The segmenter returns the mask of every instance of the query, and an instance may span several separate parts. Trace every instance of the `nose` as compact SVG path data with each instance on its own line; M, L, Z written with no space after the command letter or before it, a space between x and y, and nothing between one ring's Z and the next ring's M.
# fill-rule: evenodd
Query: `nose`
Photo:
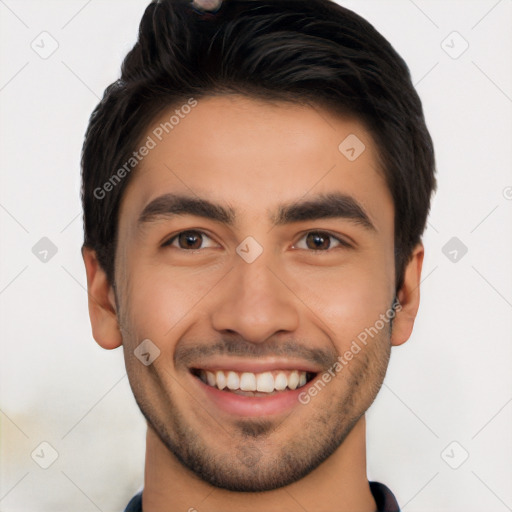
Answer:
M255 343L262 343L271 336L278 333L295 331L299 324L299 313L297 309L298 299L288 287L284 276L280 276L278 271L271 269L261 255L257 260L251 263L247 263L240 258L235 264L235 268L225 277L213 308L212 319L213 328L222 333L236 333L248 341Z

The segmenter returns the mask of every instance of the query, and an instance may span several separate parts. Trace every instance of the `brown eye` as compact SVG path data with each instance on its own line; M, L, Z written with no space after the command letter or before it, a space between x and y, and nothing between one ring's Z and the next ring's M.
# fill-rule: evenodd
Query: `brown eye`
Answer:
M178 235L178 240L180 248L187 249L199 249L202 243L202 237L199 233L192 231L186 231Z
M294 247L295 248L310 250L317 252L326 252L330 249L338 247L351 247L349 243L326 232L318 231L310 231L304 235ZM332 242L332 241L334 241L334 246Z
M201 232L196 230L188 230L180 233L173 237L163 244L163 246L172 246L180 249L187 250L197 250L205 248L201 246L207 241L210 241L211 243L209 247L213 247L215 245L212 240L208 236Z
M311 232L306 235L306 244L309 249L328 249L330 246L330 236L322 233Z

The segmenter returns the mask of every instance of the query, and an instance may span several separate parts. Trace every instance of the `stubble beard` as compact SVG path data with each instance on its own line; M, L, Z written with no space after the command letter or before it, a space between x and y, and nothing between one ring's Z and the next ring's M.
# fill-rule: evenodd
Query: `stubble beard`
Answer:
M390 356L390 343L391 325L372 339L342 371L307 405L299 404L286 418L276 421L260 418L239 420L226 428L222 427L221 420L211 421L209 425L193 425L177 406L177 401L170 389L161 390L165 396L164 401L157 404L149 398L138 378L129 379L136 401L148 424L175 458L185 467L202 480L215 487L237 492L263 492L287 486L305 477L335 452L373 401L383 383ZM286 429L294 424L295 436L286 436ZM219 448L217 440L223 437L227 440L225 446ZM214 440L214 445L208 441L208 437ZM297 429L297 422L302 426Z

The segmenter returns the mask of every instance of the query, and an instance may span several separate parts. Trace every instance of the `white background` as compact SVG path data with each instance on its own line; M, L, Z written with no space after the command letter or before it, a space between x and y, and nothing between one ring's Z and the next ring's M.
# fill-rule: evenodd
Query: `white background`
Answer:
M118 78L121 60L134 43L146 0L71 1L1 0L0 135L0 225L2 236L0 283L2 338L0 361L1 424L0 511L121 511L142 482L145 424L131 395L120 350L102 351L91 338L80 246L82 242L79 157L88 118L107 85ZM372 22L405 58L424 105L427 122L435 143L439 186L424 239L426 250L420 311L412 338L403 346L394 349L385 384L368 414L368 478L387 483L406 512L440 511L501 512L512 509L512 269L512 157L511 153L512 59L512 1L353 0L340 2ZM42 469L30 456L45 441L57 451L58 459L47 469ZM60 47L44 60L30 46L46 30ZM31 249L42 237L48 237L59 250L47 263L40 262ZM441 250L455 236L469 249L454 263ZM451 58L464 48L466 40L470 47L457 58Z

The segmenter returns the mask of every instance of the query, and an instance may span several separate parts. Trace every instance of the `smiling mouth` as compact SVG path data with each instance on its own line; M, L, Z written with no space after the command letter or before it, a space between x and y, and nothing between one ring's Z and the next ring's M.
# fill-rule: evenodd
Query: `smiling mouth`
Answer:
M259 396L263 397L298 389L304 386L316 376L316 373L296 370L281 370L267 371L259 373L245 372L239 372L231 370L222 370L212 371L196 368L191 370L192 374L199 379L205 384L219 390L232 393L243 396L255 397Z

